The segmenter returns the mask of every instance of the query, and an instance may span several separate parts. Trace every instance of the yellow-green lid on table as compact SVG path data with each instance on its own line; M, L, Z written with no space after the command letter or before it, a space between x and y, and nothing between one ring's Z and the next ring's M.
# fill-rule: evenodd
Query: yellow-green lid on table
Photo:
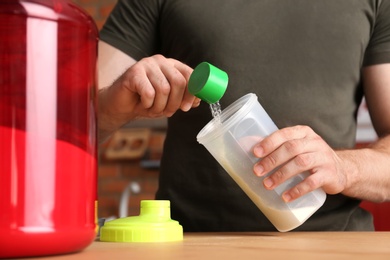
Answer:
M183 229L179 222L171 219L170 210L170 200L142 200L141 202L140 215L121 218L106 222L101 228L100 233L100 240L107 242L161 242L178 241L183 240Z

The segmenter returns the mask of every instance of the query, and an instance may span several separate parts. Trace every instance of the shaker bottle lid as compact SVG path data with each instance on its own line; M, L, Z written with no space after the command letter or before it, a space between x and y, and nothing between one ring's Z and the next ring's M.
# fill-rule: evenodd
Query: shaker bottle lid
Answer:
M206 62L202 62L195 68L191 75L189 80L188 85L189 92L204 101L210 104L215 103L221 99L225 92L228 84L228 77L227 73L216 67Z
M141 203L140 215L121 218L106 222L100 229L100 240L107 242L159 242L178 241L183 240L183 227L176 221L171 219L170 212L170 200L142 200Z

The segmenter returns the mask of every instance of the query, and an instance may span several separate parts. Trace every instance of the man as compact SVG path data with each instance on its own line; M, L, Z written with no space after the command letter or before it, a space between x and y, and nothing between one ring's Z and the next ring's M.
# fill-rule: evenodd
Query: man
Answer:
M281 130L274 133L254 147L254 154L261 159L254 167L254 174L262 176L277 166L283 166L272 175L264 179L263 185L270 190L298 172L308 171L312 174L299 184L282 195L286 203L321 186L328 195L325 205L296 230L373 230L372 216L358 206L361 200L380 202L390 200L390 67L390 0L296 0L262 0L123 0L118 3L101 32L101 41L99 47L99 99L100 103L99 120L100 137L104 138L129 121L141 116L153 117L168 116L168 128L162 161L159 188L155 198L172 200L172 217L183 225L185 231L259 231L276 230L272 225L204 148L196 142L196 135L211 118L208 105L191 96L185 87L194 66L203 61L207 61L226 71L230 78L228 90L220 102L223 109L240 97L251 92L256 93L262 105ZM379 139L367 149L355 150L356 112L364 93L370 114Z

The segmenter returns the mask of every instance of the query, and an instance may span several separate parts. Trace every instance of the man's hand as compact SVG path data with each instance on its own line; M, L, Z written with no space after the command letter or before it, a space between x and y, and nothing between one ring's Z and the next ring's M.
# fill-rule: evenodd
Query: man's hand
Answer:
M254 167L254 171L257 176L262 176L266 174L277 167L282 166L271 175L265 178L263 183L266 188L272 190L280 184L290 178L302 172L307 171L312 174L300 183L283 194L283 199L287 202L297 198L320 187L328 194L334 194L342 192L348 186L348 177L342 166L342 160L334 150L318 135L309 127L305 126L294 126L285 128L277 131L267 137L254 147L254 153L256 157L262 158Z
M108 131L116 129L131 120L140 117L154 118L163 116L170 117L178 110L187 111L193 107L197 107L201 100L190 94L187 88L188 81L193 69L186 65L176 60L166 58L161 55L155 55L150 57L142 59L134 64L121 75L111 86L100 89L99 94L99 117L102 121L99 124L99 129Z

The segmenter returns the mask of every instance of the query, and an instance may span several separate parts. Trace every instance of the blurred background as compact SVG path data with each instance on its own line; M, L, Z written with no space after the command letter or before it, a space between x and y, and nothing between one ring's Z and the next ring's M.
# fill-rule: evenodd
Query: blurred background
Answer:
M144 119L130 124L116 133L108 140L100 146L99 153L98 206L98 214L99 218L117 218L120 214L133 215L139 215L140 200L153 199L158 186L158 169L162 146L165 137L166 119ZM109 14L118 0L72 0L90 14L94 20L98 28L101 29Z
M139 215L139 201L146 199L154 199L154 195L158 187L159 160L162 152L162 146L165 138L166 122L166 118L160 119L145 119L130 123L116 133L101 146L99 150L99 172L98 195L99 200L98 215L101 218L113 218L120 217L121 214L132 215ZM108 16L118 0L72 0L77 4L86 10L92 17L95 21L98 29L101 29ZM364 147L376 140L377 137L373 129L367 109L364 100L359 110L358 117L358 129L356 138L358 147ZM382 216L390 214L390 204L385 208L375 204L369 203L363 203L363 206L370 210L376 215ZM385 220L380 217L376 217L376 224L379 230L387 228L390 230L390 224L384 224Z

